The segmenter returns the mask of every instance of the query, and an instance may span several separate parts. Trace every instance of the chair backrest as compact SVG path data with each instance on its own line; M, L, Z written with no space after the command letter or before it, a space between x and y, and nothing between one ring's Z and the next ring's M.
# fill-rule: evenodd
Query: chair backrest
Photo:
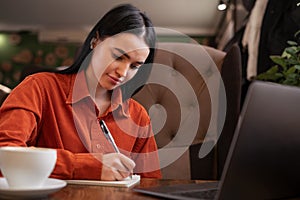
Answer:
M159 43L156 53L152 72L148 83L132 97L145 107L148 111L151 118L156 139L159 150L168 148L168 151L160 153L162 168L163 178L190 179L217 179L222 170L223 161L223 157L227 155L228 147L232 137L239 113L241 76L240 69L241 67L239 51L237 45L227 53L208 46L201 46L197 44L175 43ZM218 143L224 146L215 148L205 157L199 160L198 152L209 128L212 115L211 109L212 103L209 90L207 77L211 76L210 73L216 69L219 71L223 80L227 97L227 109L225 122L221 137L224 141ZM177 155L176 159L166 166L165 162L167 154ZM195 59L202 69L199 71L195 65ZM217 91L219 83L215 83ZM192 90L193 95L189 95ZM220 154L219 149L223 151ZM188 139L193 136L192 140Z

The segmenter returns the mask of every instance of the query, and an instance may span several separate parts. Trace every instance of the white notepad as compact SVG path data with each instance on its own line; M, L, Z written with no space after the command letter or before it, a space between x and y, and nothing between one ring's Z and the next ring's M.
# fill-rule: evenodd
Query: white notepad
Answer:
M131 180L128 176L126 179L119 181L110 181L86 180L66 180L67 183L70 184L89 185L93 185L106 186L123 187L131 187L135 185L139 184L140 180L140 175L132 175L132 179Z

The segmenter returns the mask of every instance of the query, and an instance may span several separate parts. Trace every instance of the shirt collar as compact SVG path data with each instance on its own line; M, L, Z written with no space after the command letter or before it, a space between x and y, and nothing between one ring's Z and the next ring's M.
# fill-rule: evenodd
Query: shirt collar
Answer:
M90 97L89 91L87 85L87 83L84 70L82 70L76 74L72 74L70 90L67 99L66 103L69 104L73 104L78 102L83 99L87 97Z
M78 103L84 99L87 98L91 99L94 102L89 92L86 79L85 72L86 71L82 70L76 74L73 74L71 79L71 85L70 89L69 94L66 101L67 104L74 104ZM130 116L129 111L129 105L128 100L124 102L123 103L122 96L122 92L120 88L121 87L119 87L112 91L112 100L110 108L102 115L104 116L111 112L115 111L120 107L122 115L126 116L124 117L128 117Z

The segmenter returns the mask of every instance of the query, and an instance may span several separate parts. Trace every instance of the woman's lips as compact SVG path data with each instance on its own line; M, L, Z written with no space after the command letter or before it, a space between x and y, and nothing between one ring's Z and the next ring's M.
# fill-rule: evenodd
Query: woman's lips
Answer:
M108 76L113 84L120 84L122 81L118 78L114 77L110 75L108 75Z

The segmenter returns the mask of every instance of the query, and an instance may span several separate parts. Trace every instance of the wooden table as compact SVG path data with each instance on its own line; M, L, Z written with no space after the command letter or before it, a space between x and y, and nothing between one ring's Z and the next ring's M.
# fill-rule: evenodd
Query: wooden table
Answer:
M105 186L100 186L78 185L69 185L57 192L50 195L47 199L54 200L103 200L107 199L112 200L116 199L117 200L141 200L160 199L154 197L145 195L138 193L132 191L132 188L109 187ZM168 180L160 179L162 180L144 178L146 179L141 179L139 187L144 187L164 185L178 184L189 183L200 183L206 181L194 180Z

